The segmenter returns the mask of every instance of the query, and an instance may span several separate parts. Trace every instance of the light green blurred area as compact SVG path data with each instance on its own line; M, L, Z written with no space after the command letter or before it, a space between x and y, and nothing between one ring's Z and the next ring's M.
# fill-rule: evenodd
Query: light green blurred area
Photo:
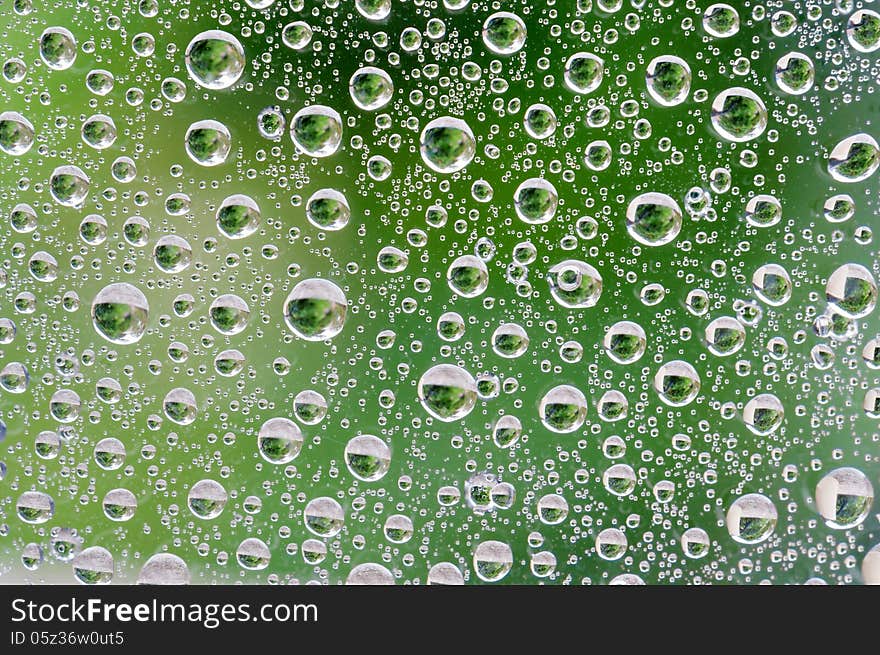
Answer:
M342 582L357 563L380 562L402 583L425 583L431 565L451 561L474 583L473 550L492 539L511 545L515 562L502 583L602 583L629 572L650 583L860 582L863 555L880 540L875 508L860 527L845 531L826 526L813 501L817 484L831 469L854 466L880 485L877 420L866 416L861 403L879 377L861 361L862 346L880 331L876 311L858 322L858 336L842 342L816 336L812 322L824 311L826 278L842 264L853 261L880 275L876 243L855 240L859 227L878 227L878 176L852 185L837 184L826 171L828 152L843 138L862 131L878 136L877 56L846 47L846 17L822 3L822 17L782 39L737 2L743 24L737 37L711 40L699 25L703 7L677 1L578 14L572 2L500 6L521 16L529 30L524 50L513 56L492 55L479 37L482 22L496 9L475 1L456 13L427 2L394 1L389 20L368 22L347 1L334 7L309 0L299 11L280 0L263 12L242 3L158 0L158 14L144 17L135 2L39 3L21 14L9 0L0 0L0 61L21 57L28 71L19 83L0 80L0 111L19 111L35 125L36 143L25 156L0 155L0 314L17 322L15 341L0 347L0 366L21 361L31 373L26 394L0 393L5 475L0 483L0 582L74 582L69 565L50 554L53 529L74 527L84 546L104 546L115 558L115 582L134 581L147 558L165 550L185 559L194 583ZM628 200L651 190L682 199L717 167L729 167L733 188L714 197L715 222L685 218L679 239L657 248L638 246L625 229ZM438 362L516 382L515 391L480 401L466 419L448 424L431 419L417 399L418 378ZM738 355L721 359L708 351L702 336L711 319L735 315L734 303L755 300L751 274L766 262L784 265L795 283L790 301L778 308L766 305ZM297 281L314 277L333 280L350 303L344 331L328 343L298 340L283 322L283 302ZM326 160L298 155L288 134L274 142L259 135L257 114L276 104L287 118L311 103L332 106L344 119L342 147ZM240 39L248 59L243 76L231 90L202 90L186 74L183 54L192 37L207 29L224 29ZM135 345L115 346L95 333L88 310L100 288L125 281L143 290L150 304L149 332ZM289 466L268 464L257 452L257 432L266 419L292 416L292 398L310 388L326 396L330 412L319 425L302 425L304 449ZM447 115L465 119L477 139L477 157L461 174L436 174L423 165L418 135L428 120ZM768 131L752 143L722 141L709 122L711 100L730 86L745 86L762 97L770 116ZM546 271L566 258L583 260L600 272L604 287L597 306L581 310L561 308L551 296ZM758 546L739 545L728 534L724 515L737 497L754 491L771 498L780 516L772 537ZM303 561L304 506L321 495L335 498L345 510L345 525L317 567ZM464 483L479 471L490 471L517 491L512 507L479 515L464 503L441 507L438 489ZM645 92L645 66L666 53L685 59L693 72L690 97L677 107L659 107ZM538 401L558 384L572 384L588 397L587 424L575 434L554 434L539 421ZM484 237L494 242L488 290L477 298L456 297L446 283L447 267ZM34 454L35 435L60 426L48 413L50 396L62 387L75 390L83 401L74 436L51 461ZM392 449L391 471L379 482L358 482L342 460L346 443L357 434L378 434ZM651 386L659 365L677 358L693 364L703 381L698 400L681 409L664 406ZM220 120L233 136L227 163L210 169L194 164L184 150L184 134L193 121ZM555 220L528 226L514 214L513 191L530 177L547 177L560 194ZM261 229L243 240L229 240L216 228L215 210L232 193L252 196L262 211ZM349 96L348 79L365 64L384 69L396 85L392 103L377 112L360 111ZM636 364L616 365L601 348L606 328L621 319L639 323L647 333L647 353ZM305 200L324 187L344 193L353 217L341 232L322 232L306 221ZM817 86L805 96L785 95L772 80L778 57L796 50L813 58ZM602 55L607 69L599 91L578 97L563 85L564 61L580 50ZM83 208L61 208L47 191L50 173L63 164L77 164L90 176L91 190ZM754 393L773 393L786 408L783 428L767 438L751 434L742 421L742 407ZM51 72L39 59L38 38L48 26L66 26L77 38L78 55L71 69ZM247 330L229 338L215 332L207 311L216 295L240 295L252 312ZM198 520L186 506L189 488L205 477L222 483L230 499L218 519ZM158 237L175 233L193 246L193 265L174 276L157 269L152 253ZM52 520L34 527L16 517L16 499L27 490L45 491L56 501ZM163 416L162 399L176 386L194 392L200 410L194 424L179 427ZM771 228L751 228L743 218L749 197L765 192L781 200L784 219ZM522 325L531 342L524 356L507 360L493 352L489 338L506 321ZM119 137L107 151L92 150L80 137L82 122L96 112L113 117ZM528 239L538 250L527 276L533 290L525 299L506 278L515 245ZM554 137L535 141L523 131L523 110L534 102L548 104L560 122ZM101 499L116 487L134 492L139 506L132 520L116 524L102 514ZM105 472L93 461L94 444L108 435L122 440L128 453L123 469ZM246 572L234 559L239 543L255 536L273 553L268 569ZM623 559L606 562L595 553L596 535L611 526L624 529L629 547ZM639 478L633 493L619 498L603 487L603 473L614 463L629 464ZM509 450L492 443L492 425L505 413L521 419L525 437ZM599 420L595 403L612 388L626 395L630 413L618 423ZM36 282L27 271L28 258L41 249L53 254L62 269L55 282ZM536 501L546 494L561 494L570 506L564 522L546 526L537 516ZM315 32L311 46L298 52L281 44L281 29L292 20L306 20ZM822 216L825 199L844 191L855 199L855 217L833 225ZM110 235L101 246L88 246L77 235L81 220L93 212L106 218ZM710 534L711 551L698 561L682 555L681 534L695 526ZM582 163L587 143L605 139L615 152L611 167L596 173ZM449 310L466 318L465 337L449 345L437 336L436 320ZM15 233L6 217L22 201L36 208L40 226L30 234ZM247 356L245 371L229 379L215 373L214 357L230 347ZM380 272L375 259L384 245L407 251L410 265L397 275ZM123 239L122 224L136 214L150 221L150 243L137 249ZM404 545L387 540L382 526L395 513L411 518L415 535ZM120 381L126 396L113 407L97 400L94 383L105 376ZM106 97L90 93L84 78L93 69L108 69L116 81ZM530 572L530 558L542 550L556 555L556 574L540 579ZM127 185L113 180L110 164L121 155L134 159L138 176ZM683 305L689 291L699 287L711 298L708 314L694 317ZM375 154L389 158L394 172L384 182L370 179L365 162ZM47 559L36 572L24 569L20 553L31 542L42 545ZM163 203L171 193L186 193L193 203L186 216L168 216ZM836 353L832 367L821 371L811 361L811 348L825 342ZM186 82L186 99L173 104L160 91L168 76ZM183 292L195 296L196 310L187 319L173 315L172 300ZM409 26L424 34L418 54L401 50L399 35ZM130 42L144 31L156 38L153 56L137 57ZM446 208L450 220L440 228L427 226L424 211L436 203ZM626 440L625 456L612 462L601 449L613 434ZM589 128L586 113L604 102L612 116L605 127ZM598 220L598 237L577 238L574 224L586 215ZM648 307L638 296L647 283L666 289L662 302ZM777 362L768 355L768 341L779 335L789 343L788 356ZM558 352L571 339L585 348L581 362L566 363ZM19 314L12 304L25 291L36 295L36 313ZM478 179L492 185L492 202L476 202L470 190ZM676 486L672 501L657 502L653 486L666 479ZM166 352L173 341L189 346L187 362L175 364ZM78 375L65 379L56 368L65 355L78 361ZM431 16L445 21L443 38L424 37ZM461 76L464 62L477 63L483 74L474 82ZM392 348L377 347L377 335L390 328L397 335ZM634 138L635 120L648 119L651 136ZM692 448L676 452L672 437L689 434ZM59 301L73 291L81 302L71 313ZM263 501L256 515L243 510L249 495ZM635 99L638 116L621 116L620 105ZM272 371L279 356L291 363L286 376ZM737 76L733 61L745 57L751 72ZM630 12L642 17L637 31L623 25ZM378 403L384 389L397 398L389 409ZM742 165L744 151L753 150L757 164ZM737 407L732 419L721 416L725 402Z

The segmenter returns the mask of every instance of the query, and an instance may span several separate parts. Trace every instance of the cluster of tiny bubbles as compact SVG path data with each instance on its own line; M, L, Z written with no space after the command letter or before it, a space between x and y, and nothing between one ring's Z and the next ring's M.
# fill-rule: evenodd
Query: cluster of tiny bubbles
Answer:
M200 1L139 0L124 11L113 3L52 7L21 0L5 11L0 67L0 579L11 582L345 584L880 584L880 511L872 504L880 476L880 260L874 235L880 210L877 97L880 72L880 9L865 1L715 3L687 0L506 1L256 0L212 6Z

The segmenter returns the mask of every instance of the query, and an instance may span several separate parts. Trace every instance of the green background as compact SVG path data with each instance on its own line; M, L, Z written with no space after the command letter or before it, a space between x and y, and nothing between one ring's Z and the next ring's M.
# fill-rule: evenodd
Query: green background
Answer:
M20 84L0 81L1 108L22 112L35 126L37 141L25 156L0 155L0 217L21 201L38 209L39 229L27 235L0 224L0 263L8 278L0 294L0 315L17 321L17 339L0 349L0 364L23 362L32 376L26 395L0 394L0 415L9 429L1 447L7 472L0 484L0 582L74 581L69 566L48 553L52 528L75 527L85 546L101 545L115 555L116 582L131 581L149 556L167 550L186 560L195 583L342 582L356 563L380 562L403 582L424 583L430 566L450 560L474 583L472 553L477 543L493 538L511 544L515 563L503 583L601 583L628 571L651 583L801 583L815 575L829 582L860 582L859 563L879 538L876 512L858 528L839 532L825 526L812 501L816 483L832 468L854 465L878 485L878 422L865 416L861 399L879 380L861 359L861 346L879 330L876 312L859 323L858 337L842 342L816 337L811 323L825 309L824 282L839 265L854 261L880 274L875 243L857 243L856 228L877 226L878 181L840 186L826 173L826 155L839 140L861 131L878 134L877 56L855 53L845 41L846 18L830 3L812 3L822 15L809 21L804 3L782 3L800 19L795 34L774 38L767 15L757 21L751 3L736 3L743 25L735 38L711 39L699 25L705 4L679 2L579 12L573 3L471 4L455 13L434 2L394 1L390 19L368 22L348 3L276 4L262 12L239 2L159 2L156 17L146 17L130 2L42 3L23 16L4 0L0 2L0 60L21 56L29 70ZM638 249L624 227L625 204L638 193L657 190L680 200L720 165L730 168L732 188L713 197L716 221L686 219L679 238L666 246ZM516 381L516 391L483 401L460 423L433 422L416 400L416 384L424 371L441 361ZM785 266L795 282L791 300L781 308L766 307L738 356L720 359L707 351L702 334L712 318L734 315L735 301L756 299L750 283L753 270L771 261ZM297 340L283 323L282 303L295 283L310 276L332 279L350 300L346 328L330 343ZM288 133L275 143L259 136L256 115L274 104L289 118L305 105L333 106L345 120L342 148L334 156L316 161L296 153ZM113 346L95 333L88 314L92 298L105 285L120 280L136 285L150 299L150 330L137 345ZM205 91L186 76L183 53L193 35L219 27L239 37L248 58L243 77L231 90ZM325 394L330 411L319 426L304 426L305 448L288 469L263 462L255 448L258 427L273 416L292 416L292 398L306 388ZM477 139L477 157L462 173L444 177L426 169L418 152L418 134L428 121L446 114L466 119ZM724 143L709 125L710 100L731 85L751 88L766 102L769 130L751 144ZM595 266L605 282L600 302L588 310L567 310L553 302L545 277L550 266L573 257ZM516 487L514 507L479 515L463 503L444 509L436 491L486 469ZM736 545L724 526L725 511L740 494L767 494L780 514L774 535L758 546ZM307 566L297 548L309 536L301 514L309 499L331 495L345 507L346 523L320 566ZM586 425L575 434L555 434L542 427L536 405L548 389L563 382L581 388L590 402ZM678 107L658 107L645 94L645 67L665 53L685 58L693 72L691 95ZM484 236L495 243L488 290L477 299L456 298L445 281L447 266ZM52 461L37 458L32 443L39 431L59 428L47 411L52 392L72 387L84 401L75 436ZM341 458L348 439L359 433L379 434L393 449L391 471L378 483L357 483ZM233 149L224 166L195 166L183 150L186 127L202 118L222 121L232 133ZM703 387L696 402L680 410L664 406L650 384L659 365L682 358L698 369ZM514 215L512 192L528 177L547 177L561 195L555 220L541 227L524 224ZM263 211L260 232L240 242L218 234L213 215L220 200L234 193L249 194ZM497 9L517 12L529 28L526 47L509 58L488 53L478 33L485 18ZM378 112L359 111L349 97L347 79L363 64L383 67L395 82L394 102ZM343 231L322 233L304 219L304 199L325 186L346 194L353 218ZM601 349L605 329L623 319L637 322L648 332L648 353L636 365L616 366ZM603 440L621 435L640 481L632 495L618 499L603 488ZM814 59L817 85L806 96L787 96L772 81L777 58L796 49ZM75 162L92 178L89 198L80 210L54 204L46 184L54 167ZM580 50L601 55L607 68L601 88L588 96L575 96L561 82L565 60ZM785 406L785 423L772 437L756 437L742 424L741 409L750 396L773 392ZM206 318L210 301L223 292L240 295L252 309L248 329L232 338L215 333ZM38 39L44 28L59 25L72 30L80 49L73 68L52 72L39 60ZM196 394L200 415L192 426L147 427L169 389L180 385ZM203 477L221 481L231 497L219 519L200 521L185 507L188 488ZM173 232L193 245L193 264L179 275L156 269L151 252L157 238ZM493 354L489 340L497 325L512 320L528 330L528 353L512 361ZM25 525L14 513L18 495L35 488L55 498L55 516L43 526ZM538 250L528 276L534 292L524 299L504 277L516 244L529 239ZM111 115L120 134L111 149L96 152L79 138L82 121L95 112ZM755 229L742 219L749 196L772 193L783 205L783 220L773 228ZM552 106L560 122L554 138L534 142L522 129L523 110L536 101ZM135 492L140 506L130 522L113 523L100 510L105 493L120 486ZM273 552L268 569L248 573L235 563L234 550L247 536L263 539ZM109 435L120 438L128 451L125 468L103 472L91 458L95 442ZM604 562L593 549L597 533L614 526L624 529L630 546L623 560ZM430 18L443 19L447 33L408 54L397 45L403 28L425 29ZM507 451L492 444L491 425L505 413L523 421L524 439ZM630 404L626 420L600 422L594 403L608 389L622 390ZM62 270L56 282L40 283L28 276L27 259L39 249L54 254ZM562 525L542 525L535 504L546 493L563 494L571 509ZM91 248L78 239L78 223L89 213L102 214L111 228L105 244ZM292 20L307 20L315 32L311 46L298 53L281 44L280 29ZM841 191L853 195L855 218L833 226L822 217L823 201ZM687 560L678 541L689 527L705 528L713 542L707 558ZM445 349L434 324L445 310L466 317L466 336ZM583 166L584 147L606 138L616 153L611 167L597 174ZM407 544L391 544L381 531L387 517L400 512L414 520L415 534ZM234 379L216 375L212 359L227 347L243 351L248 366ZM409 267L396 276L377 271L376 254L388 244L409 252ZM133 214L149 219L150 244L136 249L122 239L122 223ZM119 405L107 406L94 397L95 381L111 375L128 391ZM557 573L541 581L529 572L529 555L541 549L556 554ZM94 96L84 82L94 67L112 71L116 86L106 97ZM127 185L113 181L109 165L121 154L135 159L138 177ZM19 553L28 542L43 544L48 559L36 573L24 570ZM378 153L394 163L391 178L377 183L366 174L366 159ZM165 215L164 198L178 191L191 196L191 211L181 218ZM695 318L683 305L689 290L709 292L709 314ZM828 343L837 355L832 369L817 370L809 355L816 343ZM160 92L169 75L187 82L186 100L171 104ZM170 303L179 293L192 293L198 304L189 318L174 317ZM592 129L583 121L589 109L604 103L612 113L608 126ZM436 202L446 207L450 220L441 229L425 225L425 209ZM135 57L130 43L142 31L156 38L152 57ZM38 297L34 315L16 315L11 302L24 290ZM658 504L651 487L664 478L677 485L673 502ZM599 221L598 237L577 238L574 222L585 215ZM585 347L580 363L564 363L558 348L571 339ZM638 295L649 282L666 288L663 302L647 307ZM65 354L78 360L78 375L67 380L56 372L56 359ZM493 201L479 204L469 191L478 178L493 186ZM766 342L776 335L789 341L789 354L775 363ZM172 340L189 345L189 360L177 365L166 354ZM385 328L397 333L393 348L378 349L375 336ZM479 81L465 81L460 68L468 60L482 67ZM262 511L251 517L241 507L250 494L262 499ZM693 438L688 452L670 448L676 432ZM637 118L650 120L650 138L632 136ZM82 300L70 313L58 301L71 290ZM382 409L377 396L387 388L397 396L393 408ZM292 363L285 377L271 370L278 355ZM622 117L619 105L636 99L638 116ZM411 229L428 235L424 247L407 242ZM746 148L758 155L753 169L739 163ZM735 403L736 417L721 418L721 404ZM781 478L785 464L798 468L795 482ZM738 56L748 60L748 74L733 73ZM623 26L630 12L641 18L637 31ZM144 96L135 107L125 99L131 88ZM529 547L528 534L544 535L541 548ZM725 262L724 276L711 272L715 260Z

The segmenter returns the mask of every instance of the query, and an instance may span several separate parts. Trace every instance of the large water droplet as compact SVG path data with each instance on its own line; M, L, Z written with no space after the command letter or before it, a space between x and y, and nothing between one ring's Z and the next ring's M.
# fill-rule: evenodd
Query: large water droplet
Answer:
M192 79L201 86L214 90L224 89L234 85L242 75L246 62L244 50L241 44L232 34L219 30L209 30L199 34L192 39L186 49L185 55L186 69Z
M97 332L110 342L121 345L131 344L140 340L146 330L149 317L149 306L146 298L140 290L127 283L114 283L105 287L96 295L91 307L91 313L93 324Z
M460 367L448 364L441 364L431 368L422 375L418 385L418 396L424 408L434 417L445 422L457 421L469 414L476 404L477 396L477 389L476 382L470 374Z

